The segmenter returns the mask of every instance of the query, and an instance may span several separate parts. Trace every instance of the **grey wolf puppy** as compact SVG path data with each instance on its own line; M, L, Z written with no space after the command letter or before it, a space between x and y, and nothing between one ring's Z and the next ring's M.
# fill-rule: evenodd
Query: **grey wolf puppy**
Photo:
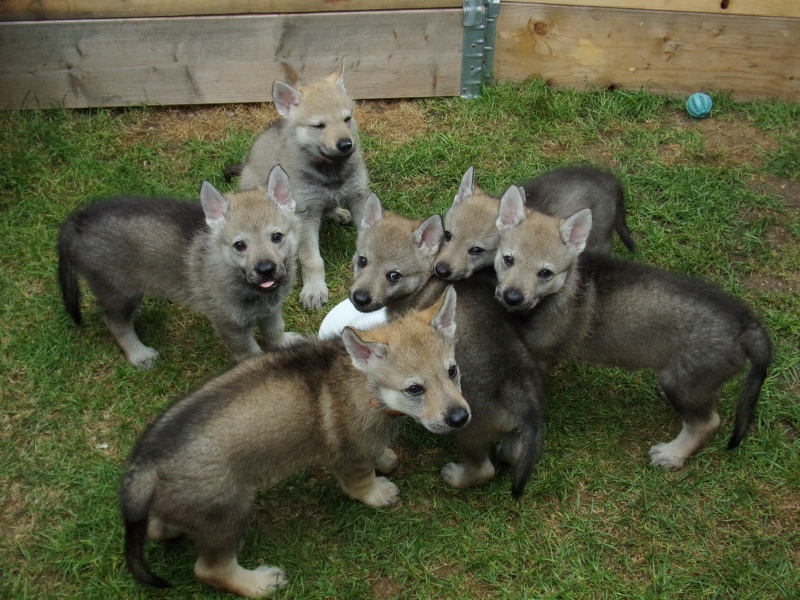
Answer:
M497 224L501 239L495 262L498 280L496 297L508 310L527 316L522 328L528 346L536 357L549 362L564 360L655 371L662 397L679 413L683 423L682 432L671 442L654 445L649 452L653 464L668 469L678 469L713 433L721 422L714 407L722 385L741 371L748 359L751 364L738 404L733 434L727 448L738 447L753 421L756 402L772 357L770 338L760 323L742 303L703 281L613 257L583 252L592 226L592 212L586 208L563 220L525 209L521 193L514 187L502 199Z
M443 479L452 487L465 488L485 483L494 477L495 468L490 458L492 446L499 441L499 461L513 466L512 496L520 497L542 450L542 424L543 384L534 362L523 342L516 320L494 301L493 293L496 282L492 268L483 273L455 285L458 295L456 355L462 374L462 390L472 410L472 422L453 436L460 463L448 463L442 470ZM354 260L354 277L350 297L356 308L366 313L386 306L389 320L410 310L430 305L447 284L433 275L432 269L443 234L441 218L437 215L421 222L407 219L383 209L376 195L371 194L365 205L365 216L359 232Z
M349 223L352 217L357 225L361 220L363 203L368 193L368 177L359 142L353 101L346 92L342 71L333 73L327 77L293 87L282 81L274 81L272 95L275 107L281 117L258 136L241 171L238 190L247 190L264 184L270 170L277 164L281 165L291 180L298 213L301 217L299 254L303 283L300 298L305 308L318 309L329 300L324 268L319 247L319 230L323 214L340 224ZM236 173L235 166L226 169L226 177Z
M289 179L278 166L270 174L266 188L224 196L207 182L201 184L200 203L166 199L123 197L94 203L71 214L61 227L58 238L59 277L64 306L77 325L81 324L79 275L85 278L103 313L106 324L131 364L149 369L159 353L143 344L136 335L134 324L143 296L161 297L188 306L206 315L235 358L239 360L262 352L251 333L257 323L264 343L274 348L301 336L285 332L281 308L295 280L298 227Z
M591 208L594 222L587 246L587 250L611 254L613 247L613 237L615 230L629 251L633 251L635 246L627 225L622 184L612 173L588 166L568 166L537 176L523 185L527 207L552 216L565 218L584 208ZM435 266L435 271L438 276L449 281L456 281L469 277L475 272L493 265L499 236L495 225L500 199L490 195L474 184L474 168L470 167L462 178L458 193L444 217L444 241Z
M135 448L121 485L120 501L125 527L125 563L138 581L160 588L169 584L149 571L144 561L145 538L166 539L186 532L194 541L199 554L194 567L195 576L209 585L247 597L269 596L286 583L285 573L277 567L262 566L250 571L238 565L236 553L247 522L255 491L271 487L304 467L323 466L331 470L345 494L374 508L396 503L400 491L389 479L375 476L375 469L387 473L397 465L397 456L388 447L400 425L399 416L408 415L433 433L446 434L465 426L470 418L469 407L459 391L459 372L454 355L456 293L451 289L429 308L367 332L346 328L339 339L301 344L245 361L167 409L143 434Z

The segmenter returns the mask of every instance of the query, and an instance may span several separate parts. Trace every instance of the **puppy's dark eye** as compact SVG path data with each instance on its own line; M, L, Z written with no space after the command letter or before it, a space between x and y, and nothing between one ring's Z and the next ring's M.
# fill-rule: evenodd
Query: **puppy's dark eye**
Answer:
M509 255L504 255L503 258L503 262L505 266L510 267L514 265L514 260L513 256Z
M448 242L451 241L452 237L452 235L450 231L449 230L445 230L444 233L444 240Z
M413 396L419 396L423 394L425 390L421 385L416 384L412 384L412 385L406 388L405 392Z
M320 124L316 124L312 125L313 128L318 130L322 130L326 128L326 124L324 123L318 123Z
M471 247L468 251L470 255L474 255L475 256L480 255L486 251L482 248L477 246Z
M386 277L388 281L392 282L396 282L400 280L402 278L402 274L400 272L396 271L392 271L388 273L387 273Z
M233 243L233 247L236 251L240 252L244 252L247 248L247 247L246 243L240 240Z
M366 257L362 255L357 258L357 265L359 268L363 268L367 266L368 262Z
M553 277L553 272L549 269L545 268L538 272L537 276L541 279L547 280Z
M350 123L352 120L352 116L347 116L344 120L345 123Z
M455 379L457 377L458 373L458 369L457 365L451 365L448 370L448 374L451 379Z
M284 234L283 234L279 232L276 232L272 234L271 239L273 243L280 243L284 238Z

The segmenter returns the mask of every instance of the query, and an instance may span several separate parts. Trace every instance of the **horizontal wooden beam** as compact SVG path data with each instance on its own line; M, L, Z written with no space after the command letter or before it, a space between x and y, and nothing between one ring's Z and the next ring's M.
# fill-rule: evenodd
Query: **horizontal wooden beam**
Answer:
M617 87L635 90L644 89L673 96L684 96L696 91L730 91L735 100L774 98L792 103L800 100L800 19L735 16L643 10L624 10L543 4L503 3L498 21L494 73L495 79L520 81L530 78L543 78L555 86L581 89Z
M637 10L648 10L678 12L694 12L716 14L764 16L787 18L800 18L800 2L796 0L538 0L538 4L549 5L578 6L600 8L615 8ZM502 0L501 5L516 4L531 4L531 0Z
M379 10L450 8L462 8L464 0L180 0L176 1L154 0L0 0L0 21L115 18L257 14L331 12Z
M346 56L345 82L354 98L382 98L456 96L461 92L462 9L431 10L309 14L26 22L0 22L0 108L124 106L144 103L170 105L270 101L273 80L286 78L283 62L305 78L331 73Z

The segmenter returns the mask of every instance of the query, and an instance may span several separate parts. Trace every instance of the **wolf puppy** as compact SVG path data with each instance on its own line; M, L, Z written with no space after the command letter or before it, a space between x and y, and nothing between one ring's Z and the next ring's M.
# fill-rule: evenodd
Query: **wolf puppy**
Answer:
M454 435L460 463L449 463L442 468L443 479L454 488L467 488L490 481L495 476L495 468L490 458L492 446L500 441L499 461L513 466L512 496L520 497L542 450L542 422L543 385L532 358L523 343L515 319L494 301L493 293L496 282L492 268L468 280L459 282L454 286L458 294L456 357L461 369L462 390L472 410L472 422ZM365 216L359 232L354 260L354 281L351 287L351 300L358 310L368 313L386 306L388 319L394 319L408 311L430 305L448 284L434 276L432 269L443 234L441 218L437 215L420 222L385 211L376 195L371 194L365 205Z
M755 406L771 360L771 342L763 326L740 301L699 280L604 255L583 253L592 224L592 212L586 208L563 220L525 209L521 192L513 186L503 197L496 222L501 236L495 263L498 280L496 298L509 310L527 316L522 327L528 347L538 358L548 362L563 360L656 371L660 394L680 415L684 428L672 442L654 445L649 452L653 465L675 470L712 435L721 421L714 407L722 385L741 371L748 359L751 364L738 404L733 434L727 448L738 447L753 421Z
M79 277L83 275L101 307L106 324L130 363L143 368L151 367L159 353L140 342L133 326L143 295L161 297L192 308L206 315L235 358L239 360L262 352L251 333L257 323L264 343L269 346L281 346L300 336L284 332L282 305L295 280L298 228L289 180L278 166L270 174L266 188L224 196L206 181L201 185L200 203L166 199L122 197L94 203L73 213L60 228L58 242L60 286L65 307L77 325L81 323Z
M346 495L374 507L389 506L398 500L398 488L385 477L376 477L375 469L385 473L397 466L397 456L388 447L400 425L397 416L409 415L432 433L446 434L465 426L470 418L469 408L459 390L459 371L454 358L456 293L450 288L434 305L376 329L362 331L346 328L337 340L310 342L243 362L168 409L139 439L121 485L120 499L125 528L125 556L128 567L139 581L159 588L169 585L146 568L143 555L146 538L165 539L185 532L194 540L199 554L193 571L200 580L223 590L250 597L268 596L287 582L280 568L263 566L251 571L239 566L236 555L256 490L268 488L303 468L323 465L332 471Z
M626 222L623 190L620 181L611 173L590 166L568 166L540 175L523 185L527 207L552 216L566 218L585 207L591 209L594 222L587 244L587 250L611 254L613 247L613 236L615 231L629 251L633 251L635 246ZM436 275L448 281L457 281L493 264L499 237L495 224L500 199L488 194L474 184L474 170L471 166L462 178L458 193L444 217L444 241L435 266Z
M305 308L318 309L329 300L324 268L319 247L319 230L323 214L340 224L361 221L363 203L368 193L368 177L359 143L356 122L353 115L354 105L344 86L343 71L333 73L327 77L293 87L282 81L274 81L272 95L275 108L281 117L258 136L241 171L239 190L246 190L263 185L271 168L278 163L285 169L292 183L294 196L301 219L299 254L303 283L300 298ZM236 173L234 165L226 170L226 177Z

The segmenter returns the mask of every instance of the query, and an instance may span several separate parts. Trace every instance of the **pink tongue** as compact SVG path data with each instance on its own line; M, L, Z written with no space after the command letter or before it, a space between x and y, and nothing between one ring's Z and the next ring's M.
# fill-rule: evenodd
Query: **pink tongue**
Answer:
M273 286L275 282L271 280L270 281L266 281L260 284L259 283L260 287L265 288L269 288Z

